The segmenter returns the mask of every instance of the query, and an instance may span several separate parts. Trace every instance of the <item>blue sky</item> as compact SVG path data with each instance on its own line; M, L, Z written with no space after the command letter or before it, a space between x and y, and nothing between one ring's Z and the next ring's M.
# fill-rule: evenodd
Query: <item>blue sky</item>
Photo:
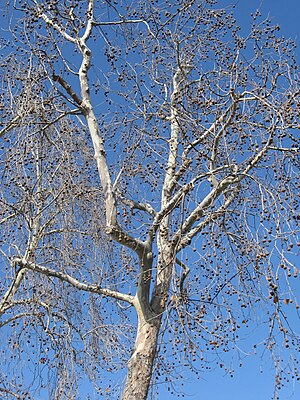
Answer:
M185 399L198 400L266 400L271 399L274 389L273 385L274 381L271 361L265 356L263 361L258 354L256 357L249 357L244 360L242 369L237 367L233 378L231 378L222 371L218 366L211 372L201 375L199 381L193 381L191 376L185 374L186 380L181 388L185 395ZM271 17L274 23L281 25L281 34L288 38L296 39L300 49L300 30L299 26L300 12L300 0L223 0L222 3L230 4L235 1L236 5L237 18L243 27L250 23L250 12L255 11L257 7L260 7L263 15ZM281 400L300 400L300 381L297 384L293 385L282 391ZM178 397L168 394L164 388L162 388L159 397L160 400L170 400ZM300 65L300 50L298 50L298 61Z
M274 381L272 363L266 354L263 360L259 355L253 357L249 357L244 360L242 368L235 368L234 377L225 376L223 371L218 367L211 372L202 375L198 381L185 382L182 389L185 394L185 399L198 400L266 400L271 399L274 392ZM295 39L298 46L297 55L298 63L300 63L300 0L236 0L236 10L238 21L243 27L250 22L250 13L254 11L259 7L263 16L269 16L275 24L279 24L281 28L281 34L287 38ZM290 386L285 389L281 389L281 400L300 400L300 382L290 383ZM169 392L161 389L159 399L166 400L170 400L178 397L167 393ZM228 0L221 2L225 4L231 4Z

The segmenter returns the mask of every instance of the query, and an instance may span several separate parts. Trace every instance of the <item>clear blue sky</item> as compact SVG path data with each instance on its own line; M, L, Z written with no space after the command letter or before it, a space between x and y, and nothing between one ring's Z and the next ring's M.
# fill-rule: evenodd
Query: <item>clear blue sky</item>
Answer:
M197 381L185 382L181 389L185 392L185 399L196 400L264 400L271 399L274 392L274 380L271 360L266 355L263 361L259 356L254 357L249 357L243 361L243 368L235 368L234 377L224 376L224 372L218 367L213 371L205 374ZM275 24L279 24L281 28L281 34L287 38L291 38L296 40L298 46L297 55L298 62L300 65L300 0L236 0L236 11L238 20L241 25L250 24L250 13L254 11L259 7L263 16L269 16ZM289 387L281 390L281 400L300 400L300 381L294 384L292 382ZM161 389L159 399L164 400L169 400L179 398ZM235 1L225 0L221 4L231 4Z

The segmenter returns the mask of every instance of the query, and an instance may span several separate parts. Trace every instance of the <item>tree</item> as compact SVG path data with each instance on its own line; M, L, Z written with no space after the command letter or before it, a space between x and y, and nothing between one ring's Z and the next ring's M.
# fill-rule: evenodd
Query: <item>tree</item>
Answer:
M291 375L298 378L297 355L299 339L292 326L299 316L294 280L299 274L294 261L298 251L299 217L299 159L296 132L299 127L299 79L293 53L294 44L278 35L279 28L255 13L250 31L244 37L230 9L221 7L213 0L157 2L65 1L17 1L4 12L12 15L9 34L2 42L2 77L1 124L2 152L1 227L1 328L5 331L2 355L1 390L3 398L28 399L49 386L49 398L66 399L77 398L81 375L94 382L98 394L108 398L121 395L112 374L112 384L107 384L106 375L127 367L127 379L122 391L122 400L146 400L150 387L163 376L170 386L177 363L191 368L196 374L214 361L226 370L226 352L239 352L238 342L249 326L265 325L263 345L271 351L276 369L276 385L279 389Z

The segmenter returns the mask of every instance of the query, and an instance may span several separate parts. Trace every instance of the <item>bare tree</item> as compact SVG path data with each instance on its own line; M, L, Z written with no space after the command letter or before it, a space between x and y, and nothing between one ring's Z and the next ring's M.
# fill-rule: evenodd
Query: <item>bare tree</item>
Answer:
M299 180L299 141L296 134L299 127L299 79L293 53L294 44L278 35L279 28L255 12L250 30L244 37L230 9L221 8L212 0L164 2L59 1L15 0L11 12L9 35L2 43L1 147L1 279L0 326L4 332L0 391L2 398L26 399L49 388L49 398L68 399L80 397L80 378L82 374L95 385L98 395L108 398L121 396L123 400L142 400L162 377L171 386L178 365L188 367L197 374L213 362L231 373L231 368L226 365L226 353L239 354L239 339L249 328L261 327L263 334L254 345L270 349L276 369L276 387L280 388L291 377L298 378L297 352L299 348L299 335L293 328L299 317L294 279L299 275L294 258L299 255ZM125 366L128 374L125 385L117 383Z

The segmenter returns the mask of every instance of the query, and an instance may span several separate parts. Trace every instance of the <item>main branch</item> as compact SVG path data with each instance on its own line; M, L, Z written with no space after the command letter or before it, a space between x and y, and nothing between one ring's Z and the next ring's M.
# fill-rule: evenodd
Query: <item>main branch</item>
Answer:
M53 277L57 278L62 281L68 283L79 290L94 293L108 297L110 297L133 304L133 296L105 288L103 288L99 285L92 284L88 284L81 282L75 278L64 272L58 271L45 267L33 262L27 261L21 258L14 258L14 264L20 268L20 274L22 271L31 270L37 272L49 277Z

